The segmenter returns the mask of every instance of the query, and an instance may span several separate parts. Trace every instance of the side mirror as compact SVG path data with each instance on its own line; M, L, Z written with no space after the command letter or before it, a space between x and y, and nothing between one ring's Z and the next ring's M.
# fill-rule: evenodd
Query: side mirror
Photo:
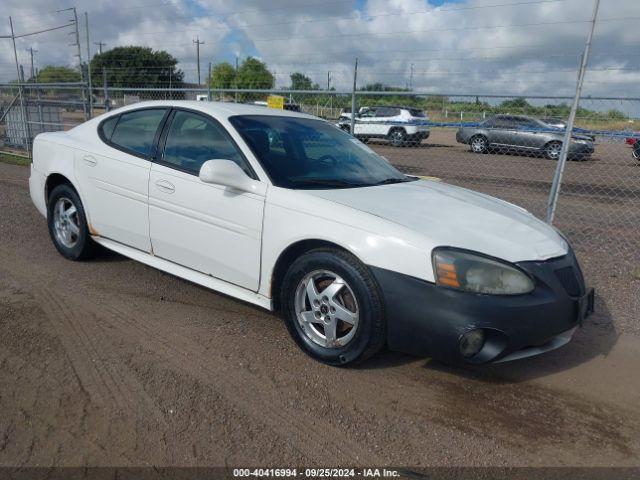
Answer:
M264 195L266 187L261 183L252 179L233 161L220 159L206 161L201 167L199 174L200 180L205 183L214 184L230 187L241 191Z

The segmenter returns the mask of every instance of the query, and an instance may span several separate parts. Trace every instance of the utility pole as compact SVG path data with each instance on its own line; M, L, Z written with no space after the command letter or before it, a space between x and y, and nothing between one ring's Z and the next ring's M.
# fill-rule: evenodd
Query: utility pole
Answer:
M236 54L235 61L235 74L234 78L235 88L235 103L239 102L238 101L238 91L237 93L238 85L238 79L237 81L239 66L239 60L237 55Z
M330 89L331 72L329 70L327 73L327 91L331 90Z
M356 99L357 76L358 60L356 57L355 64L353 82L352 96L351 115L351 127L350 132L355 138L355 133Z
M197 63L197 73L198 83L199 87L201 85L200 64L200 45L205 44L205 42L204 41L200 42L198 37L192 42L196 45Z
M103 46L106 46L106 43L102 42L92 42L95 43L93 44L98 46L98 50L99 54L102 54L103 52Z
M568 119L558 163L554 177L548 202L546 219L547 223L552 224L554 218L564 170L566 162L576 115L581 95L588 62L593 35L598 15L600 0L595 0L590 29L587 38L584 50L581 59L577 82L575 95Z
M28 155L30 151L30 138L28 124L24 99L23 85L20 81L21 75L21 69L18 61L14 30L13 27L12 19L13 18L9 17L11 35L13 46L14 56L19 85L19 97L21 108L21 114L23 126L23 138Z
M212 72L212 63L210 62L209 61L208 72L207 88L208 94L208 101L211 102L212 100L212 90L211 92L212 87L211 82L212 84L212 76L211 78Z
M38 52L38 51L33 49L33 47L31 47L26 50L30 53L30 66L31 64L30 74L32 82L34 82L36 77L35 75L34 60L34 54Z
M93 112L93 94L92 90L91 67L90 39L89 32L89 23L88 12L85 11L85 20L86 36L87 58L87 70L88 82L89 104L89 115L91 119Z
M81 51L79 28L77 13L76 7L72 7L56 11L59 13L61 12L72 11L73 13L73 18L70 23L75 27L75 31L69 34L75 34L75 43L70 44L70 46L77 46L77 54L81 76L81 79L84 84L84 74ZM89 111L87 103L86 93L84 88L81 88L82 94L83 105L85 120L89 120Z
M413 87L413 81L414 69L414 65L412 62L410 65L410 74L409 87L412 91Z

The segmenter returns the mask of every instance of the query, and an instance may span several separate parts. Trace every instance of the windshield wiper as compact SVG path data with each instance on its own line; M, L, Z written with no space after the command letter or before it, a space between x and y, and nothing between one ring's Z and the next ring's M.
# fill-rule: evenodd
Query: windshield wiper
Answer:
M367 186L367 184L353 182L345 180L337 179L311 178L303 178L305 179L294 180L296 185L314 185L332 187L342 188L357 187Z
M371 184L372 186L375 185L385 185L390 184L403 183L408 182L414 180L407 178L388 178L381 181Z

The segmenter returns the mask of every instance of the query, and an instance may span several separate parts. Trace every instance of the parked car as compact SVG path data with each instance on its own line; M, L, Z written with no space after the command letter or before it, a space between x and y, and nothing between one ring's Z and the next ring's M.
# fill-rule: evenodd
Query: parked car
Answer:
M560 155L564 136L564 132L550 130L548 125L534 118L525 116L507 115L497 115L488 119L477 126L460 128L457 133L456 138L459 143L468 144L474 153L485 153L492 150L507 152L542 154L550 159L557 160ZM594 152L594 144L590 138L582 135L573 134L567 158L579 160L587 158Z
M545 117L538 119L547 125L551 128L554 128L562 130L566 130L567 126L567 121L557 117ZM573 133L583 135L595 143L596 138L594 134L590 131L574 126Z
M636 136L630 136L625 138L625 143L631 146L634 146L638 141L640 137L640 135Z
M567 124L566 120L556 117L543 117L539 119L539 120L544 123L555 128L566 129L567 125Z
M423 140L429 137L430 133L429 127L425 124L428 120L426 113L419 109L405 107L383 106L362 107L357 114L354 128L356 137L364 141L374 138L387 139L393 146L417 145ZM337 125L346 132L351 132L351 112L343 111Z
M465 189L405 175L361 142L325 121L304 114L234 103L155 101L124 107L100 116L66 132L42 133L35 138L29 185L31 197L39 212L47 218L50 237L59 253L70 260L88 259L98 244L140 262L252 304L280 312L293 339L310 356L332 365L345 365L369 357L386 345L393 350L428 355L445 361L477 364L510 360L534 355L563 345L593 307L593 291L587 288L570 244L556 230L518 206Z

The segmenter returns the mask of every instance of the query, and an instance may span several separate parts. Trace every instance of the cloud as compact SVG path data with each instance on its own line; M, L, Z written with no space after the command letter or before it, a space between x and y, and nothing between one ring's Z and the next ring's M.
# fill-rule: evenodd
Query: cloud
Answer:
M421 0L318 1L200 0L138 0L138 4L123 4L118 0L79 3L78 12L89 11L92 41L105 41L108 48L124 44L139 44L167 50L178 58L188 80L195 80L195 49L192 41L196 36L205 43L201 49L203 72L209 61L233 60L235 56L253 55L263 59L276 74L277 86L287 86L290 72L302 71L321 85L325 85L328 70L337 89L350 89L355 57L359 60L359 84L379 82L402 87L411 82L415 90L437 93L544 95L570 95L574 89L578 64L588 30L592 2L581 0L466 0L431 3ZM585 86L585 95L640 96L640 55L637 48L640 35L637 28L640 6L637 0L604 1L602 5L593 45L593 53ZM32 45L38 49L37 62L40 66L51 63L72 64L77 61L66 30L19 40L20 62L28 67L28 55L25 49ZM47 0L4 0L5 11L16 16L15 22L19 31L57 24L69 18L69 14L44 13L52 8ZM14 78L13 57L7 40L0 47L0 81Z

